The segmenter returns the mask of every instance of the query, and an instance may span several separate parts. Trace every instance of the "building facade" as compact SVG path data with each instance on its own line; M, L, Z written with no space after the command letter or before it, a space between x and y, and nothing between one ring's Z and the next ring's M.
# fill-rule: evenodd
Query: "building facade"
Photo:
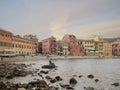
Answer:
M98 50L96 50L96 42L92 40L78 40L78 44L82 44L83 47L85 51L85 55L90 56L98 56L99 54Z
M65 41L64 40L62 45L63 47L63 55L69 55L69 46L67 42Z
M51 37L46 39L42 40L42 54L56 54L56 38L52 36Z
M83 56L84 54L84 50L82 46L83 45L78 44L78 42L75 36L73 35L65 35L63 38L64 41L68 43L68 47L69 53L70 55L79 56Z
M63 55L63 42L64 41L60 40L56 42L56 54L59 55Z
M69 54L68 47L68 43L62 40L58 40L60 41L57 41L56 46L57 44L56 49L56 54L59 55L68 55Z
M85 54L84 47L83 49L82 45L78 45L70 49L71 55L76 56L84 56Z
M17 55L22 55L20 54L24 55L22 54L27 55L32 54L36 54L36 42L32 40L26 39L18 35L14 36L13 37L13 41L12 42L13 46L13 50L15 50Z
M103 56L112 56L112 44L110 42L106 41L104 41L103 44Z
M35 35L30 34L28 35L24 35L23 38L34 41L36 46L35 47L36 53L40 52L38 50L38 45L39 45L37 36Z
M2 29L0 29L0 50L8 49L12 49L12 38L13 34L12 33Z
M112 56L112 44L103 38L99 36L92 36L90 39L94 41L96 41L96 49L99 53L99 56Z
M77 44L77 40L75 36L76 35L67 35L69 34L65 35L63 38L63 41L67 42L69 46L69 49L71 49L71 48L76 46Z
M118 40L113 43L112 44L112 52L113 56L120 56L120 40Z

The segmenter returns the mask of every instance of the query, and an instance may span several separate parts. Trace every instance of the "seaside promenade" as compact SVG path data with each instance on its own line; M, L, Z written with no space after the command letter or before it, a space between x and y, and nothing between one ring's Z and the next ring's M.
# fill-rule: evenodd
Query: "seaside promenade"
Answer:
M4 57L1 59L0 57L0 62L17 62L21 61L19 62L24 61L30 61L34 60L32 61L39 60L49 60L50 57L53 61L54 60L70 60L73 59L71 60L78 59L98 59L111 58L120 58L120 56L104 57L94 56L66 56L68 57L62 56L55 56L49 57L45 56L24 56L26 57L22 56L18 56L14 57Z

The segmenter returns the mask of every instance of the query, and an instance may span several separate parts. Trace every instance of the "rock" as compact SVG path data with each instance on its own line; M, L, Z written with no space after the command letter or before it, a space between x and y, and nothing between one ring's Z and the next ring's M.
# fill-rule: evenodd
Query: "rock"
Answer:
M91 74L87 76L89 77L87 78L93 79L95 77Z
M74 90L74 88L72 87L68 87L70 86L66 87L66 89Z
M69 81L70 84L77 84L77 80L75 78L71 78Z
M95 79L95 82L99 82L99 79Z
M47 74L48 74L49 71L47 71L41 70L40 73Z
M37 88L36 90L49 90L48 87L49 89L49 84L48 86L45 80L39 80L37 81L33 81L28 83L27 89L30 90L32 88L38 87Z
M6 87L4 83L2 82L0 82L0 89L4 90Z
M77 75L73 75L73 77L77 77Z
M92 87L84 87L85 90L97 90Z
M112 85L117 86L115 87L119 86L119 83L113 83Z
M50 86L49 89L50 90L59 90L59 87Z
M52 83L54 83L58 80L54 79L51 79L50 82Z
M18 88L18 90L27 90L24 88Z
M53 79L49 76L44 77L48 80L52 80Z
M20 84L19 82L18 87L21 88L27 88L27 84Z
M13 79L13 74L9 72L8 72L5 77L8 79Z
M58 81L62 81L63 79L59 76L57 76L54 78Z
M83 75L79 75L79 78L83 77Z
M5 63L4 64L0 64L0 78L2 78L13 79L11 78L22 76L22 77L27 75L28 73L29 75L28 71L24 70L26 69L26 65L24 64L17 64L11 63L13 64Z
M63 88L69 87L71 85L67 84L59 83L59 85Z
M19 76L23 77L27 75L27 72L22 70L16 70L18 69L14 70L13 75L19 77L21 77Z
M15 84L8 82L7 82L3 85L5 85L5 89L3 90L17 90L17 88Z
M42 67L42 68L47 69L52 69L56 67L55 65L45 65L43 66Z

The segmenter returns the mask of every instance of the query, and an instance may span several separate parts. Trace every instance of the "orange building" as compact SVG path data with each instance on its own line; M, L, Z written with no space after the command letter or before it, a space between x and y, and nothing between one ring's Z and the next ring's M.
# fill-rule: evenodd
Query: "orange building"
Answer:
M17 51L16 52L16 54L19 54L17 55L22 54L35 54L36 52L36 42L32 40L26 39L18 35L17 36L13 36L13 43L12 41L13 45L13 50Z
M5 30L4 29L0 29L0 50L8 49L12 49L12 36L13 34L12 33Z

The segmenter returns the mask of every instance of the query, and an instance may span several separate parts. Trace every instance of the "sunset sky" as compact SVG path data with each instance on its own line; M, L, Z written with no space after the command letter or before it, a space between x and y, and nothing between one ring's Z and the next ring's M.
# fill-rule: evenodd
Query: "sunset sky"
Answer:
M0 28L13 32L15 34L25 35L26 34L32 34L37 35L38 39L41 40L49 37L52 35L56 37L57 39L61 39L65 34L72 34L76 35L77 38L82 39L88 38L93 35L100 35L104 37L120 37L120 0L0 0Z

